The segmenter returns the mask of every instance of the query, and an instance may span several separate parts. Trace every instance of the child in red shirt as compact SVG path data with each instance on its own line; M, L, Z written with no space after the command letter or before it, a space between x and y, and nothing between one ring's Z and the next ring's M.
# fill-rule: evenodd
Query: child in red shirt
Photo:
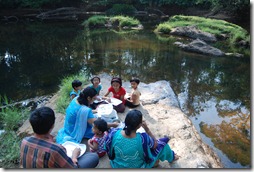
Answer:
M103 96L106 97L108 96L111 91L113 95L113 99L114 98L118 99L122 101L123 102L118 105L117 106L113 105L113 108L118 112L123 113L125 109L125 101L124 97L126 93L126 91L122 86L122 82L121 78L117 77L113 77L111 81L111 85L108 89L107 93Z

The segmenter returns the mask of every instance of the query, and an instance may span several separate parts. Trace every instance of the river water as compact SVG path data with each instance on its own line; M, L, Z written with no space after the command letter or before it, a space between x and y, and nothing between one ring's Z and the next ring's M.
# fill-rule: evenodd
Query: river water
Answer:
M23 23L15 24L4 24L0 26L0 95L6 96L13 101L17 101L39 96L55 93L63 77L76 73L82 69L91 74L103 72L121 76L124 80L128 80L133 76L139 77L143 83L148 83L163 80L169 81L174 91L178 97L181 108L189 117L202 137L203 141L212 147L220 157L225 168L250 168L251 161L250 116L251 99L250 94L250 58L247 52L244 58L222 57L207 56L184 52L173 45L173 42L186 39L169 36L156 35L151 26L145 26L145 30L125 31L120 30L94 29L90 30L86 29L79 23L66 22L62 23L34 23L27 24ZM220 47L226 49L226 45Z

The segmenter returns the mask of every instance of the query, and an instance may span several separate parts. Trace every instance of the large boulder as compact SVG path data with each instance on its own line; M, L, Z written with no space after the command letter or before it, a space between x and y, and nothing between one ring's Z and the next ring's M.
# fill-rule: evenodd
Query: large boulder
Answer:
M179 42L175 42L174 44L186 51L198 53L209 55L218 56L224 56L225 54L224 52L214 47L209 45L205 42L199 39L197 39L188 44L186 44Z
M215 36L215 35L212 34L207 32L204 32L200 30L195 26L184 26L182 27L177 27L171 30L170 34L175 35L188 37L194 39L198 39L203 40L209 42L216 42L217 40Z

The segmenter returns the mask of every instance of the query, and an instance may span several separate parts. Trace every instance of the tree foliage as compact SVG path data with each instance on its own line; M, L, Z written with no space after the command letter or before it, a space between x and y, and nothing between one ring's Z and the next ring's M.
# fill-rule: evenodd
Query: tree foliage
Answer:
M175 5L189 7L198 5L202 7L209 7L212 9L220 9L227 10L233 13L238 12L242 13L247 11L250 10L250 1L248 0L230 0L226 1L216 0L95 0L91 1L85 0L71 0L73 1L65 0L53 0L55 1L49 0L0 0L0 8L11 8L24 7L37 8L41 8L45 6L49 7L52 6L52 7L57 6L71 6L79 4L93 5L94 4L103 4L107 6L110 8L115 4L126 4L130 5L137 6L143 5L151 7L157 7L167 5Z

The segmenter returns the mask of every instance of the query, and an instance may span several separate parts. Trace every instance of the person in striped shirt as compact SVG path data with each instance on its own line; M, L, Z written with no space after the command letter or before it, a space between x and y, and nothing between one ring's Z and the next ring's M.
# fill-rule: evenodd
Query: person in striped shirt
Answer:
M73 152L72 157L68 157L66 150L62 145L58 144L53 141L53 136L50 134L54 126L55 120L55 113L51 108L47 107L42 107L33 111L30 115L29 121L32 127L34 134L33 136L26 137L22 140L20 148L20 167L23 168L94 168L98 165L99 161L99 156L95 153L87 152L80 156L80 148L75 148Z

